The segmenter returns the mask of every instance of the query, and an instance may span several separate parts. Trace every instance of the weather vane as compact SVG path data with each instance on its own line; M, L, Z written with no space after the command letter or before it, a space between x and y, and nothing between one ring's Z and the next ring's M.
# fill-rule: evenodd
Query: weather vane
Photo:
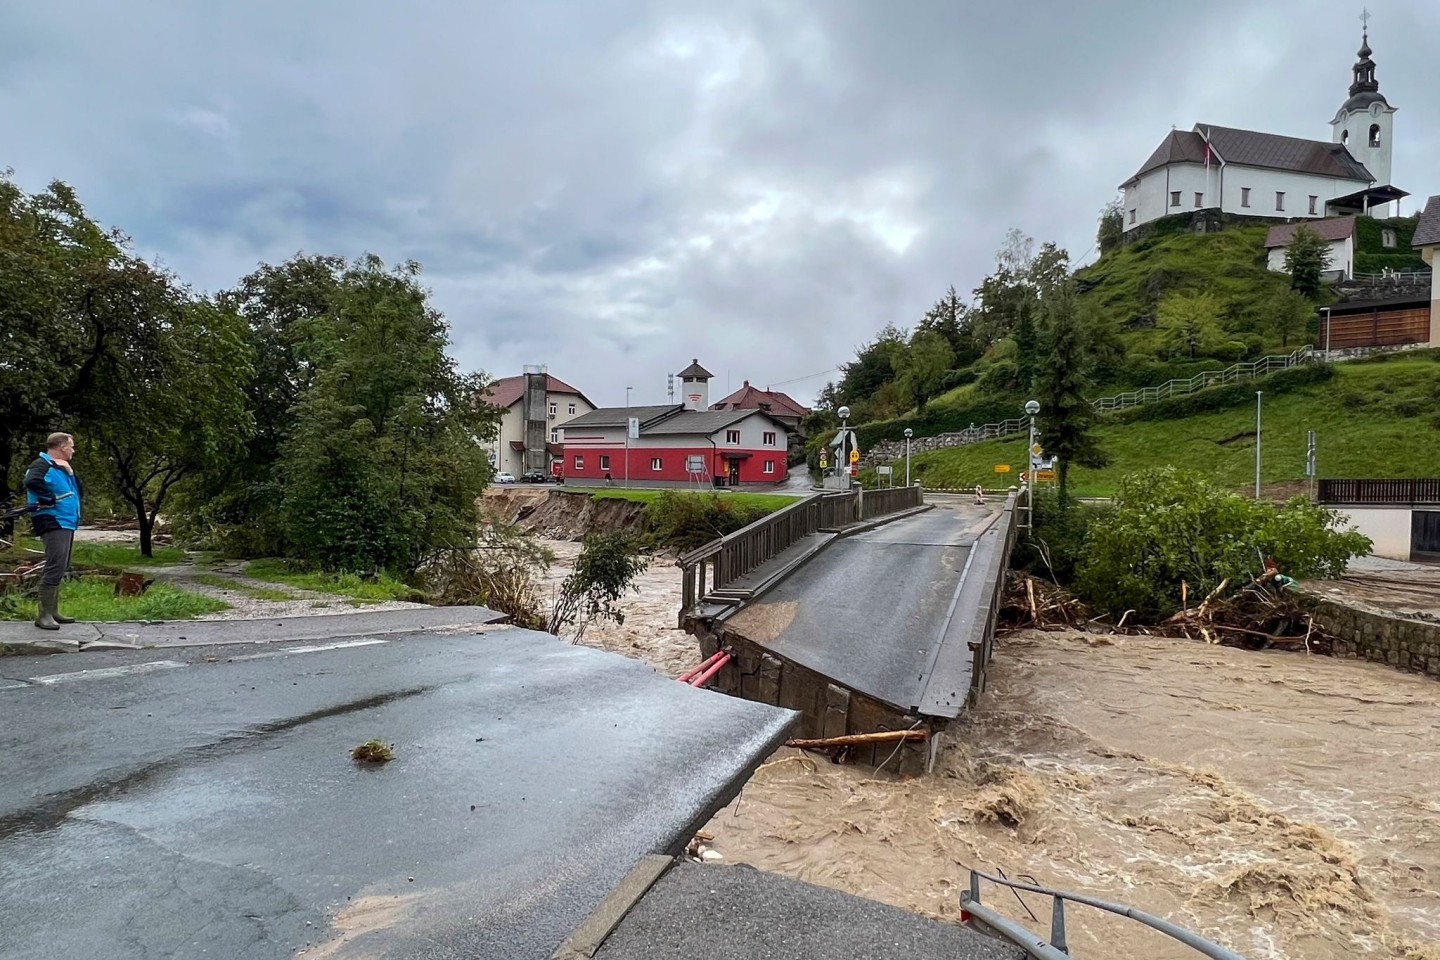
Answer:
M1365 31L1368 32L1368 22L1372 15L1369 13L1368 8L1362 8L1362 13L1360 17Z

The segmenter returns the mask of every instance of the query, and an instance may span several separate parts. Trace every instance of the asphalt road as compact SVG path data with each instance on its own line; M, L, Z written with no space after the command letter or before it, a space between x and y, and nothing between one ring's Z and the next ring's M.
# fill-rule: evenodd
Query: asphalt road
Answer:
M792 714L676 684L634 661L520 630L492 628L480 635L361 639L327 644L186 649L89 657L5 658L0 669L0 959L45 960L220 957L230 960L285 958L546 958L643 854L677 851L785 736ZM374 768L355 764L349 750L372 737L394 744L396 760Z
M988 515L984 508L957 504L943 506L837 541L731 622L739 634L767 646L783 657L901 709L912 709L920 704L975 535L972 529ZM751 624L759 624L762 634L752 634ZM781 625L771 637L762 633Z

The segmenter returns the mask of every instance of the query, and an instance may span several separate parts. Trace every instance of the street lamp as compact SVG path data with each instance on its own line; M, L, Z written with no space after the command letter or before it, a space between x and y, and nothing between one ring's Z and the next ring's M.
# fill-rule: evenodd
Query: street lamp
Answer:
M1331 316L1331 309L1329 306L1320 308L1324 316L1324 346L1327 362L1330 358L1330 338Z
M1026 457L1029 464L1029 468L1026 473L1027 483L1033 488L1035 484L1035 477L1031 475L1035 473L1035 459L1033 451L1035 444L1036 425L1035 418L1040 410L1040 404L1033 399L1026 402L1024 409L1029 417L1029 442Z
M843 405L836 410L841 421L839 436L839 444L836 455L836 465L837 489L842 489L849 486L841 480L847 476L848 465L847 461L848 419L851 412L849 407Z
M624 444L624 487L628 489L629 444L630 434L630 398L633 387L627 385L626 389L626 408L627 414L624 431L625 435Z
M911 486L911 440L913 436L913 430L909 428L904 429L905 447L906 469L906 486Z

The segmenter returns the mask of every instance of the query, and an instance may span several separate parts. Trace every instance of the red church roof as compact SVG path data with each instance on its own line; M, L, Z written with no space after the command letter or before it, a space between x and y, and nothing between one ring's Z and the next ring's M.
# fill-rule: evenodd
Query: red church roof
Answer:
M525 377L521 375L499 379L489 386L487 400L490 405L505 409L520 401L524 393ZM547 374L547 394L566 394L578 396L592 407L596 406L577 389L554 376Z
M711 405L711 410L760 409L779 417L791 417L803 419L809 415L811 411L783 392L777 391L766 391L753 387L747 379L740 390Z

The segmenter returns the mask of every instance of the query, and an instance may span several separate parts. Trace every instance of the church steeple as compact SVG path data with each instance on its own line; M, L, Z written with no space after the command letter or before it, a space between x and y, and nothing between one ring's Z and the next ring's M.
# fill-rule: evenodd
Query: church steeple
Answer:
M1362 13L1362 42L1352 69L1352 79L1347 98L1332 120L1333 142L1346 148L1351 155L1365 166L1377 186L1391 185L1393 117L1396 110L1379 91L1375 62L1368 35L1369 10Z
M1357 52L1357 63L1352 67L1353 81L1349 89L1351 98L1361 93L1378 93L1379 85L1375 75L1376 64L1371 58L1373 52L1368 43L1368 21L1362 35L1362 45Z

